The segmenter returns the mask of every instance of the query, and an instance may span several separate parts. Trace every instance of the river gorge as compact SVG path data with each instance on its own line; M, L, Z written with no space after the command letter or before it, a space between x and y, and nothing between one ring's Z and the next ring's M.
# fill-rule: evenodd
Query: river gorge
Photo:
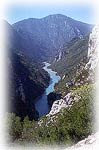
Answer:
M36 100L35 107L39 114L39 117L41 117L49 113L50 110L47 99L47 95L55 90L54 88L55 84L59 82L60 78L61 79L59 75L56 74L58 73L49 68L50 65L52 65L46 62L44 62L45 67L44 65L43 69L46 71L47 71L50 77L50 81L49 85L46 89L42 96L37 99L39 100Z

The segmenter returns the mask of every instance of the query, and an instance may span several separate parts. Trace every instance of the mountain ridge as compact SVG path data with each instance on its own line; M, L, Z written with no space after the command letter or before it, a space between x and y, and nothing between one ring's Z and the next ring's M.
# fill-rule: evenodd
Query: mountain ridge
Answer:
M57 16L69 18L79 22L84 23L89 25L93 25L94 24L87 23L73 18L63 14L51 14L40 18L32 17L34 18L30 17L32 18L27 18L17 21L16 22L11 24L12 25L16 24L18 22L24 21L30 19L35 19L39 20L44 19L50 17Z
M89 34L93 26L94 25L92 25L78 21L64 15L56 14L54 15L50 15L46 17L38 19L34 18L31 18L20 21L12 25L15 30L19 33L19 35L25 38L25 42L24 42L26 46L25 47L24 53L27 52L27 45L29 45L28 51L30 49L31 56L33 57L32 52L34 52L36 51L36 56L38 55L37 52L38 50L44 58L48 60L50 57L54 57L58 52L58 48L59 49L66 43L70 41L74 38L77 37L82 38L86 35ZM35 50L33 50L33 43L35 44L34 49L38 48L39 49ZM27 44L28 43L30 44Z

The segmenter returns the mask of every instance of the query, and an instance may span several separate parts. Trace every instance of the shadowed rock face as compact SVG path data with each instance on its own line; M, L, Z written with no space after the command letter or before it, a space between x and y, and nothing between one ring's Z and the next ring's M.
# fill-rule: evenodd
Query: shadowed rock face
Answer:
M52 106L54 101L61 99L61 97L62 95L54 92L50 92L52 93L48 94L47 98L48 102L48 104L51 108Z
M35 63L31 64L24 56L25 55L21 55L14 52L12 52L12 54L10 58L10 63L9 67L10 73L10 97L9 101L10 105L10 112L14 112L14 113L22 118L23 118L27 115L29 116L30 120L34 119L37 120L38 116L39 115L35 109L34 102L35 99L41 95L42 95L46 87L48 86L49 82L49 77L47 73L42 69L39 69L39 68L35 66Z
M42 95L46 87L48 86L50 78L48 74L42 68L40 63L39 62L37 63L34 59L27 56L26 53L23 53L22 50L23 49L22 44L24 45L24 37L22 37L14 30L12 26L5 21L4 20L4 25L6 29L7 33L6 38L7 38L6 43L5 43L9 51L7 61L8 59L8 69L10 74L9 79L9 88L10 94L9 101L8 103L10 108L8 111L12 112L19 116L23 119L24 117L28 115L30 120L34 119L37 120L39 115L35 108L34 104L34 100L38 97Z

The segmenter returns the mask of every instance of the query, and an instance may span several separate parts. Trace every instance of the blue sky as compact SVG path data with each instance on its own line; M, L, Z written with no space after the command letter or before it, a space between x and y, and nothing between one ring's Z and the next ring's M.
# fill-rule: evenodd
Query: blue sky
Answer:
M40 5L24 6L26 5L20 6L22 5L18 6L19 5L15 6L10 6L8 10L7 9L7 14L5 19L11 24L12 24L18 21L28 18L41 18L51 14L63 14L68 16L76 20L77 20L88 23L93 23L93 9L91 5L85 4L87 5L82 4L76 5L75 4L69 5L59 5L55 4L57 5Z

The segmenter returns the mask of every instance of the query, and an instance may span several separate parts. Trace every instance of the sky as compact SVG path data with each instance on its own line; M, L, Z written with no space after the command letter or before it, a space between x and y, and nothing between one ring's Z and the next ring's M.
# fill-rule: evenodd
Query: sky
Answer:
M77 20L88 23L93 24L94 21L93 16L93 10L92 5L84 4L83 5L81 4L76 5L78 4L65 5L67 4L63 5L64 4L59 5L55 4L57 5L33 5L29 6L23 5L16 5L10 6L7 10L5 19L11 24L12 24L21 20L29 18L40 18L53 14L62 14L72 18L76 20Z

